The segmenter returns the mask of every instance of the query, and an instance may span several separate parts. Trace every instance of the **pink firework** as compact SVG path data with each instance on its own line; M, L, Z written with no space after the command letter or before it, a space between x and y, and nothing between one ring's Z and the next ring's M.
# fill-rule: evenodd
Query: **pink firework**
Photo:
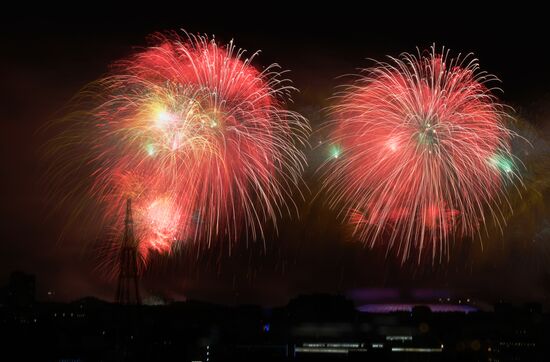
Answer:
M132 198L137 237L142 256L146 257L149 251L169 252L188 240L208 244L216 240L224 240L231 244L244 235L257 239L264 237L265 222L276 223L278 217L292 205L291 194L299 186L305 159L300 148L305 144L309 129L307 121L297 113L287 110L285 104L294 88L283 79L277 65L270 65L262 71L250 65L256 54L243 60L244 51L236 49L234 45L220 46L214 39L188 35L184 37L174 34L153 36L154 45L113 66L112 74L87 88L78 103L82 105L93 104L91 111L73 113L63 123L65 133L55 141L55 153L68 173L62 177L70 178L72 165L77 168L84 164L93 184L88 193L103 205L102 219L104 224L123 227L125 198ZM74 144L85 145L75 152Z
M354 234L370 246L383 242L405 260L412 254L417 255L420 262L423 253L429 254L434 260L448 254L451 239L476 236L487 218L501 220L500 206L506 202L505 184L518 176L511 151L510 141L513 134L505 125L506 115L486 84L496 78L478 70L478 61L467 56L463 59L450 59L447 52L438 55L433 47L431 52L416 55L405 54L386 63L377 63L336 98L338 102L331 110L332 121L328 125L331 131L330 143L332 156L325 165L324 187L329 194L330 205L339 209L354 226Z

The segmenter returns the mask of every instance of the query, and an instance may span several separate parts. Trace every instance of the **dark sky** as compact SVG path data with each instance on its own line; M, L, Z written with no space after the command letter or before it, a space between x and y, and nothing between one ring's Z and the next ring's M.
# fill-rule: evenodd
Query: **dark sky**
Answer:
M185 297L225 303L283 304L295 294L315 292L345 293L359 288L431 288L490 301L503 299L515 301L536 300L548 302L550 287L548 212L544 205L548 199L548 163L539 164L548 150L543 140L550 128L550 52L545 11L536 8L512 9L507 15L449 4L458 8L407 10L345 7L341 4L302 11L274 3L265 9L220 9L205 3L204 8L184 6L179 7L163 5L113 9L92 2L68 15L60 9L39 10L15 9L2 20L0 69L1 81L1 204L0 283L5 282L10 271L18 269L37 274L39 298L45 298L47 290L55 290L57 299L68 301L88 294L110 299L114 293L114 284L99 275L94 268L94 255L89 246L94 240L85 230L70 230L67 237L61 238L66 213L48 213L52 206L45 199L40 146L46 141L39 128L51 120L79 89L108 71L109 64L132 53L134 48L147 45L146 36L153 32L183 28L190 32L213 34L223 42L235 39L237 46L251 51L262 50L255 64L260 67L275 62L292 71L288 76L301 92L295 95L293 109L304 114L316 129L326 116L322 111L340 80L335 78L372 64L367 58L381 59L385 56L427 47L434 43L451 48L453 54L475 52L483 69L500 77L504 93L499 95L504 102L514 107L519 118L536 127L533 153L538 167L531 178L541 196L525 203L511 220L502 237L487 239L482 253L478 243L466 240L456 247L448 263L435 266L410 264L402 265L382 250L369 250L350 239L347 231L324 205L308 196L301 206L301 220L283 219L279 236L267 240L240 247L229 257L225 249L198 256L182 255L172 260L157 260L144 280L146 294L179 299ZM309 151L311 164L306 177L312 190L317 188L311 173L318 164L320 150Z

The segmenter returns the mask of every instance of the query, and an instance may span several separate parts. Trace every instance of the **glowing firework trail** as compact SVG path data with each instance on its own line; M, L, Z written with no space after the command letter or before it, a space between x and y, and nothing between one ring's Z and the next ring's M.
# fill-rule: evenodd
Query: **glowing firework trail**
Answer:
M514 134L505 127L506 115L486 84L496 78L479 70L477 61L468 56L462 59L450 59L445 51L438 55L433 47L431 52L417 55L405 54L386 63L378 63L337 97L338 103L331 110L331 158L324 166L324 187L329 195L330 205L339 209L354 226L354 234L370 246L383 241L405 261L414 251L419 259L426 248L433 259L449 253L449 241L455 237L476 236L486 220L486 214L497 220L503 219L499 207L506 202L505 184L518 176L509 141Z
M114 225L122 225L124 199L133 198L135 221L142 256L150 250L166 252L178 246L180 240L194 240L208 243L222 237L232 242L248 230L254 239L263 236L263 225L267 220L275 223L279 215L288 208L291 193L299 185L305 161L301 148L305 143L309 130L306 120L295 112L286 110L284 106L294 88L288 85L275 64L260 71L251 65L254 56L243 60L243 50L236 50L233 44L222 47L208 37L170 34L154 36L155 45L115 64L112 74L86 89L78 104L93 104L92 112L74 112L63 122L64 132L55 142L54 156L64 168L55 170L66 180L84 165L93 181L91 196L102 203L105 209L102 216L105 223L118 220ZM86 150L75 150L76 145Z

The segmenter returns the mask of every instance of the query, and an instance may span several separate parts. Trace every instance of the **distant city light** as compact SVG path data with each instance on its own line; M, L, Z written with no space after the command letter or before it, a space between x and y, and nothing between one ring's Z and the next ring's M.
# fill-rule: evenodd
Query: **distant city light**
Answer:
M408 341L412 340L412 336L398 336L400 335L393 336L389 335L391 336L386 336L386 340L391 341L395 340L404 341Z
M412 352L427 353L438 352L442 352L442 348L426 348L406 347L392 347L392 352Z

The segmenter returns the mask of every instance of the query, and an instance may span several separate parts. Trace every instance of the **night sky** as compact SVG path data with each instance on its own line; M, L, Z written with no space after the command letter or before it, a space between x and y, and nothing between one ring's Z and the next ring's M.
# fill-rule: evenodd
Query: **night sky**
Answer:
M260 67L276 62L291 71L288 76L299 90L291 107L309 119L315 131L326 118L323 108L331 104L329 98L342 81L338 76L357 72L357 68L372 66L368 58L383 60L385 56L435 45L449 47L453 54L474 52L482 68L502 79L500 100L513 107L523 129L530 125L529 137L533 147L525 157L527 197L520 201L503 234L485 238L482 252L479 241L463 240L454 247L449 261L439 265L408 263L402 266L399 259L385 254L385 248L371 250L354 241L347 229L323 203L322 197L313 199L318 186L314 172L327 151L319 147L307 151L310 164L305 176L310 191L299 204L300 218L282 218L278 237L274 233L264 242L241 243L230 255L223 245L199 256L191 252L169 258L158 257L143 280L145 295L171 299L191 298L223 303L259 303L267 305L282 305L295 295L314 292L345 293L364 288L433 289L487 301L550 301L550 222L547 204L549 197L548 137L550 133L550 50L548 46L548 22L537 9L514 9L505 15L468 8L395 13L395 9L324 8L306 13L274 3L264 9L213 9L205 3L205 8L159 6L133 10L104 8L94 3L88 3L89 9L80 9L71 14L51 9L29 13L23 9L15 10L2 21L0 66L1 78L1 200L0 284L6 283L10 271L21 270L37 274L38 299L46 299L48 291L56 291L55 299L66 301L89 295L112 300L116 284L97 271L94 245L96 233L74 227L67 229L64 221L71 210L51 212L54 205L45 197L43 147L47 139L40 127L59 116L60 111L80 88L105 74L112 62L129 55L138 47L147 46L146 36L154 32L183 28L192 33L214 34L222 43L234 39L237 46L251 51L262 50L253 64ZM314 146L319 136L314 134L310 141Z

